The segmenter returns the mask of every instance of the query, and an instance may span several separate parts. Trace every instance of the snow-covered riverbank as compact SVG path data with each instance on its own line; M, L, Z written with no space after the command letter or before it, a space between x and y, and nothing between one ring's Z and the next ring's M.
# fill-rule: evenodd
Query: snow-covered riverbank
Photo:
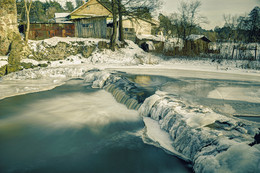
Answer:
M254 135L258 133L256 123L249 123L245 121L235 119L218 114L211 110L202 108L197 105L190 107L181 99L173 97L170 86L163 88L170 93L157 91L153 96L146 99L139 112L144 118L147 128L146 134L163 148L176 154L180 153L180 157L193 162L194 168L197 172L238 171L244 172L249 171L253 172L260 168L260 160L259 156L260 150L259 143L251 147L248 144L254 143ZM113 71L118 71L141 75L151 75L164 76L175 79L179 78L216 80L237 81L241 83L253 84L254 87L247 88L243 87L237 88L235 97L227 96L225 88L231 89L224 86L207 92L209 93L207 97L219 99L217 96L222 96L221 99L235 99L239 101L254 101L259 104L260 92L259 86L260 80L260 75L259 71L242 69L232 65L227 68L224 64L207 60L177 59L165 60L161 57L149 54L143 51L130 41L129 46L114 52L107 50L102 50L96 49L89 58L85 58L80 55L71 56L63 60L49 62L49 66L45 68L38 67L33 69L28 69L6 75L0 79L0 99L17 95L53 89L54 88L73 78L82 78L89 82L94 82L95 87L103 88L105 82ZM168 134L163 133L163 137L157 138L160 133L154 134L154 126L159 127ZM89 71L94 69L101 69L100 75L92 75ZM26 59L21 62L30 62L36 65L42 63L35 60ZM198 89L203 90L198 83L194 83L195 87L192 91ZM186 92L185 87L181 86L179 92ZM112 80L119 80L117 77ZM151 122L151 118L155 120ZM245 92L248 90L252 92Z

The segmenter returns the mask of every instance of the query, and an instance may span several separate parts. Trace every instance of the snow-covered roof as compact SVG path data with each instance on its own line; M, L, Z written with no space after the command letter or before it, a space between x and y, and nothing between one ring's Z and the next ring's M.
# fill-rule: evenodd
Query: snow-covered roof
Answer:
M85 18L85 19L92 18L105 17L109 17L107 15L103 15L89 14L82 14L84 15L80 15L79 14L80 18L72 19L70 20L77 20ZM76 14L75 16L77 16Z
M65 18L69 16L71 14L69 13L55 13L55 18Z
M143 39L156 41L162 42L160 41L164 42L165 40L165 38L161 36L147 35L137 35L137 38L140 40L145 40Z
M192 34L188 36L187 39L188 40L190 40L194 41L199 39L203 39L204 41L211 42L206 36L202 35L200 35Z

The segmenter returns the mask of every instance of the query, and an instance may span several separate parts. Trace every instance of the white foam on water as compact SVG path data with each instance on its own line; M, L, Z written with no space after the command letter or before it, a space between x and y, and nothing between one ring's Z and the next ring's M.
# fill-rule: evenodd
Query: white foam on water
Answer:
M21 112L19 116L12 117L1 120L0 124L0 128L6 128L9 126L19 125L21 123L31 123L50 128L57 128L61 129L68 128L74 128L76 129L81 128L88 127L94 132L100 132L107 125L114 122L133 122L140 121L141 119L136 111L131 110L127 109L124 105L118 104L114 99L112 95L103 90L91 93L79 93L67 94L57 97L45 99L40 99L33 103L29 105Z

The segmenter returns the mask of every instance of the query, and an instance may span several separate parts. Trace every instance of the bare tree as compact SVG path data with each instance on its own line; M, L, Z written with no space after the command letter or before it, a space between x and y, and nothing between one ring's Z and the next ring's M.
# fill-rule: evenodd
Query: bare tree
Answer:
M176 28L178 37L182 38L186 44L187 41L187 38L192 32L197 27L202 23L207 23L206 18L200 15L199 14L199 10L201 6L202 5L200 1L196 0L192 1L186 2L183 1L180 3L179 12L171 16L173 22Z
M24 2L26 13L26 22L27 20L26 25L25 39L24 39L27 45L28 41L29 34L30 28L30 13L32 2L32 0L24 0Z
M123 14L124 10L123 12L122 0L117 0L118 13L119 17L119 41L125 42L124 37L123 21Z
M112 7L113 23L113 30L112 35L110 39L110 47L114 52L115 50L116 43L117 29L117 9L116 5L117 7L117 3L116 1L118 0L112 0L112 5L111 3Z
M161 1L159 0L112 0L111 2L113 17L113 33L110 40L111 40L110 44L113 51L114 47L115 46L111 46L116 43L112 41L116 40L117 31L115 31L114 30L115 29L117 30L117 15L118 17L119 39L119 41L121 41L125 43L124 31L123 26L123 16L128 16L134 19L144 19L149 20L151 17L150 12L158 7ZM105 3L109 4L110 2L109 1L105 2Z
M224 13L223 18L225 22L224 27L228 28L229 30L228 34L227 32L228 36L228 37L229 42L232 38L234 40L232 41L237 41L238 34L237 29L239 22L239 17L237 16L233 16L230 14L225 14Z

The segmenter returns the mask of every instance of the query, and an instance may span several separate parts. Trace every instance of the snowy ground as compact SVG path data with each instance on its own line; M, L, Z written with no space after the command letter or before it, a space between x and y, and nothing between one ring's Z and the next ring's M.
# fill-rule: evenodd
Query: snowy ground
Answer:
M202 78L228 79L233 80L260 81L260 71L237 68L235 62L226 62L221 64L205 59L195 60L183 58L174 58L169 60L165 60L165 57L156 56L145 52L132 42L130 40L127 47L114 52L106 49L102 51L97 49L93 53L89 58L84 58L80 55L72 56L68 57L64 60L52 61L47 68L40 68L24 70L22 71L13 73L6 76L1 79L0 87L1 89L0 94L0 98L8 97L13 95L39 91L45 89L49 89L61 84L68 79L78 77L86 71L94 68L103 69L107 69L124 71L129 73L133 73L153 75L161 75L171 77L181 77L179 76ZM97 44L100 39L63 38L56 38L47 39L43 41L49 46L55 46L60 41L69 43L73 43L77 41L82 41L86 43ZM22 62L31 63L35 65L46 63L46 61L37 61L30 59L23 59ZM7 57L0 57L0 65L7 65ZM40 41L30 41L29 45L31 45L33 49L37 48L34 46ZM214 93L213 91L209 97L213 97Z
M8 62L8 57L6 56L0 56L0 68L8 64L8 63L7 60Z

